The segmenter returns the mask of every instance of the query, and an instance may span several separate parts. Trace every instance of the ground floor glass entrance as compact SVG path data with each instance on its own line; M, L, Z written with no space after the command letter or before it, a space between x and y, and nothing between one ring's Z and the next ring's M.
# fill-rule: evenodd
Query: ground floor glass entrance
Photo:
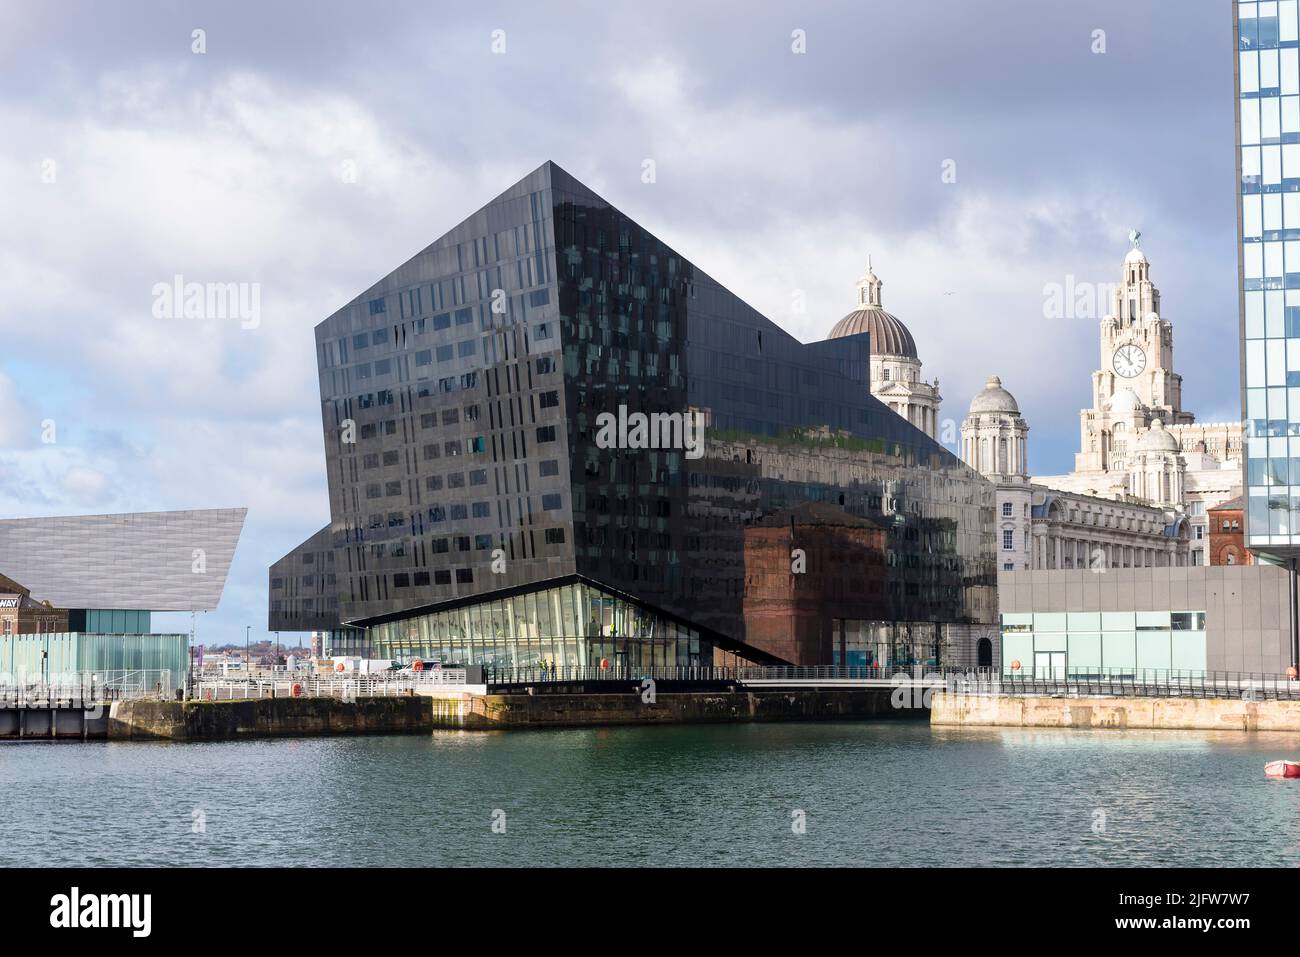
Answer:
M368 626L370 642L375 655L405 663L417 659L448 664L482 664L498 668L536 667L543 662L559 667L598 667L603 660L616 669L708 665L712 663L712 642L702 640L698 631L587 583L574 583Z

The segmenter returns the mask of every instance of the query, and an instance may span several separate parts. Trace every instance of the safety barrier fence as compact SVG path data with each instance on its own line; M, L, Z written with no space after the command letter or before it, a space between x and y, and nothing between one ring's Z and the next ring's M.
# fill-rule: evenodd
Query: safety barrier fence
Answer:
M1014 674L1000 676L1000 694L1090 697L1165 697L1267 699L1300 700L1300 682L1278 674L1227 672L1187 672L1144 669L1113 670L1073 674Z
M744 683L754 681L786 681L803 683L820 680L830 682L858 681L885 682L904 679L940 685L950 676L991 676L991 669L936 668L923 666L760 666L736 667L694 666L633 666L612 664L608 666L540 666L486 669L486 683L491 687L508 687L549 683L638 682L650 679L657 681L713 683Z
M783 666L757 667L667 666L540 666L515 668L477 669L447 668L419 673L339 674L326 676L286 675L260 678L198 677L189 696L207 701L299 696L345 698L407 695L449 690L506 691L566 685L672 683L746 687L863 687L902 686L951 691L958 694L1057 695L1084 697L1223 697L1300 699L1300 682L1276 674L1125 669L1071 673L1000 672L989 668L905 666Z
M443 690L459 690L473 687L467 683L466 669L450 668L412 674L379 673L375 674L339 674L324 676L304 675L296 676L290 674L261 678L199 677L190 696L201 700L236 700L283 697L329 697L345 699L364 697L406 696Z
M542 666L487 670L485 680L490 691L551 684L612 682L641 683L646 681L715 683L757 687L800 686L918 686L967 694L1056 695L1134 697L1223 697L1300 699L1300 682L1277 674L1225 672L1204 672L1155 669L1099 669L1075 673L1019 671L1002 673L992 668L929 667L924 665L872 666L758 666L747 667L667 666L607 666Z
M154 670L112 670L40 674L18 673L0 673L0 708L91 705L116 700L172 697L176 691L170 669Z

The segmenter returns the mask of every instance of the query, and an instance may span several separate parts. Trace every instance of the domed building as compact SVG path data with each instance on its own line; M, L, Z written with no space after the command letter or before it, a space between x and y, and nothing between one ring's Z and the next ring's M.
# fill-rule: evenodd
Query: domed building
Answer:
M986 476L1013 477L1023 478L1027 477L1027 437L1029 428L1021 414L1015 398L1002 385L1001 379L996 375L989 378L984 389L974 397L961 427L962 459Z
M996 485L997 538L999 567L1004 571L1027 570L1032 568L1030 525L1032 497L1028 474L1027 445L1029 426L1021 414L1017 399L1004 387L1000 376L994 375L988 379L984 388L973 397L961 427L961 458Z
M863 334L870 336L870 391L873 396L932 438L936 437L941 399L938 378L932 384L924 381L921 374L922 366L913 336L901 320L883 309L881 301L882 283L868 264L868 272L857 283L854 309L837 322L826 338L833 339Z
M1179 439L1165 428L1161 419L1155 418L1147 431L1138 436L1129 459L1129 489L1131 494L1158 505L1181 508L1184 498L1185 460L1181 454Z
M995 374L973 398L961 428L961 458L996 486L996 531L1000 569L1005 572L1051 569L1085 569L1100 571L1109 568L1180 566L1190 563L1190 528L1176 507L1183 490L1183 461L1176 438L1155 419L1150 429L1140 433L1133 450L1131 482L1148 494L1107 497L1090 490L1065 491L1033 482L1028 473L1027 441L1029 428L1016 400ZM1131 390L1118 390L1111 401L1117 415L1142 416L1142 404Z

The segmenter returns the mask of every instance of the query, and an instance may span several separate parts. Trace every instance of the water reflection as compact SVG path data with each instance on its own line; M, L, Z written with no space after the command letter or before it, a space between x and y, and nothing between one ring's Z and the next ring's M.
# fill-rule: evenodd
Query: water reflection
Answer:
M603 864L836 865L1294 866L1299 860L1300 786L1263 777L1264 761L1300 750L1300 734L932 729L921 721L883 721L588 729L176 745L28 744L0 747L9 798L0 809L0 825L25 837L0 849L1 864L487 866ZM205 814L204 833L191 833L194 808ZM806 815L806 833L790 829L795 810ZM497 810L504 812L505 834L490 829Z

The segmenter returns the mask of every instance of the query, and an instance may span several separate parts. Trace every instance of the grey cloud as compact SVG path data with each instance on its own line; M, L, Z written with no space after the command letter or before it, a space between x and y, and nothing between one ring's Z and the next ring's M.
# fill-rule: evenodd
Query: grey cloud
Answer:
M0 311L0 325L14 348L62 355L93 392L93 410L141 454L117 456L108 436L88 438L88 450L122 463L113 487L158 507L254 504L225 605L202 627L220 629L265 620L265 556L277 557L325 520L311 325L542 161L551 157L805 339L822 335L842 313L866 252L879 257L888 303L916 333L927 374L942 377L946 415L958 418L990 372L1001 373L1031 419L1033 468L1044 473L1068 470L1096 352L1096 323L1044 321L1041 288L1070 274L1107 282L1117 277L1127 225L1142 227L1168 318L1174 319L1187 403L1202 413L1236 408L1235 374L1223 374L1224 350L1236 348L1230 20L1226 2L902 2L597 4L258 3L193 7L160 2L106 5L86 1L0 6L0 121L11 134L0 146L0 171L28 226L0 242L0 290L22 313ZM149 287L176 272L263 282L268 314L256 334L183 325L161 326L147 316ZM364 155L361 189L341 189L331 177L340 157ZM59 156L63 192L39 192L34 173L52 151ZM13 465L7 479L34 508L40 488ZM808 291L809 314L788 316L792 286ZM643 157L660 163L653 188L638 181ZM208 54L190 54L190 30L207 30ZM507 30L508 54L489 53L490 31ZM808 31L808 54L789 52L793 28ZM940 182L940 162L957 160L957 183ZM1088 51L1095 28L1106 29L1107 53ZM184 466L218 451L220 467Z

